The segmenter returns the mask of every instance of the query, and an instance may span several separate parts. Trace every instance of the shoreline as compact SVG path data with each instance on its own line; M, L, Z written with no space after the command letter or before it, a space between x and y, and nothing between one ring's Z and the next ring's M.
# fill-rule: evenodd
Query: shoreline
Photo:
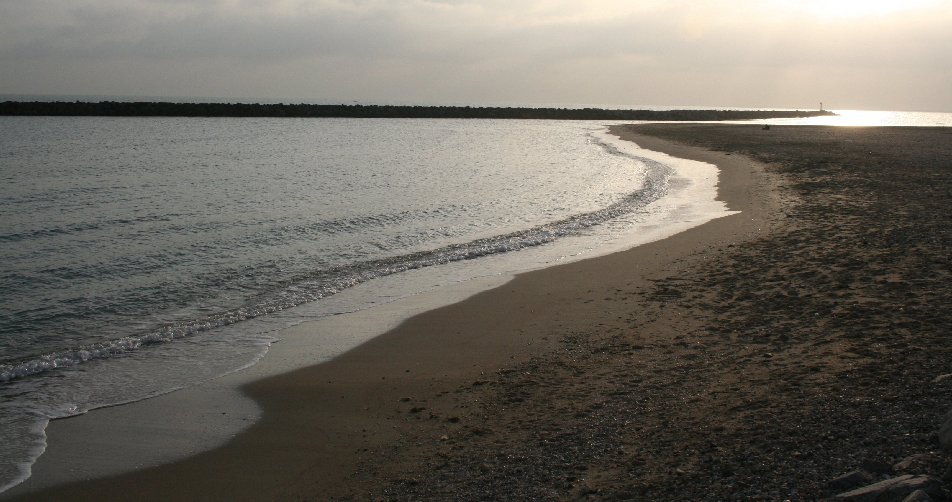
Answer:
M203 466L240 472L243 479L255 478L253 485L258 486L267 479L278 479L293 465L315 465L323 478L333 473L339 480L319 489L345 492L350 489L345 479L361 460L351 451L347 462L342 462L341 453L354 444L390 444L400 436L381 425L393 421L393 409L422 407L408 404L435 399L434 389L449 389L504 367L526 361L540 352L554 350L558 340L545 334L567 321L578 324L579 319L553 320L525 314L525 310L542 312L549 309L525 290L549 289L553 283L561 282L562 273L550 271L567 267L581 267L583 274L601 281L604 268L596 263L614 254L527 273L527 277L542 276L538 279L517 278L512 282L459 303L417 316L391 331L330 362L248 385L245 389L265 411L262 420L231 442L222 447L179 462L142 471L150 480L151 488L137 488L144 480L131 480L139 473L134 472L114 477L105 485L112 486L121 479L130 479L120 493L131 490L144 496L156 496L165 479L181 480L185 472L202 472L190 466L180 471L174 466L198 462ZM328 429L348 431L343 437L331 438L319 428L310 432L310 440L300 453L313 449L323 451L324 456L277 459L279 452L267 453L267 465L275 466L275 471L267 474L246 472L258 462L250 460L254 452L273 445L262 445L261 441L275 441L289 430L298 430L305 426L295 420L315 417L329 424ZM348 382L335 389L308 388L314 401L305 413L287 413L297 407L298 394L287 390L288 386L298 388L303 382L329 381ZM673 258L666 244L658 246L670 238L635 248L645 256L633 260L645 262L642 267L649 269ZM491 323L491 334L483 336L475 326L486 323L485 313L505 311L524 326L515 330L534 331L533 335L511 339L511 320L501 318ZM213 487L202 488L204 475L193 474L188 484L199 493L219 495L234 488L234 479ZM722 178L720 192L727 185L741 191L727 195L733 199L731 209L752 210L741 187L747 181L725 183ZM441 337L442 326L472 326L450 343ZM52 488L51 497L60 488L77 497L83 486L103 484L94 480L89 483L72 484ZM685 252L693 245L690 238L681 237L673 246ZM567 297L576 293L570 285L562 288L563 302L571 302ZM400 382L389 390L378 385L377 379L391 384ZM731 157L715 154L710 160L725 161ZM90 496L101 493L102 486L91 487ZM411 401L383 399L396 394ZM510 289L509 298L500 299L504 289ZM247 493L247 488L239 488L231 494ZM452 351L462 355L458 358L447 357ZM354 424L362 424L359 434L355 433ZM376 431L365 439L363 430ZM597 313L587 312L585 318L597 317ZM8 495L19 495L21 491L15 488ZM270 418L282 412L291 416ZM335 410L346 415L328 415Z
M858 468L872 481L909 473L952 478L952 458L936 445L936 432L952 399L952 348L947 331L950 321L948 193L952 154L949 130L836 130L814 127L774 127L768 134L756 126L636 126L637 130L681 143L633 135L641 147L714 163L722 170L718 194L738 213L631 250L521 274L507 284L455 304L415 316L393 330L332 361L248 384L245 389L264 409L262 420L221 448L173 464L25 495L30 499L174 498L301 499L674 499L814 499L829 496L832 478Z
M413 315L460 301L476 293L495 288L511 279L527 258L517 258L508 266L474 263L468 272L446 271L437 274L439 282L450 281L434 290L426 290L368 309L299 324L278 332L278 338L265 357L249 367L180 389L141 400L93 409L89 412L51 421L46 430L48 449L32 466L33 475L0 497L14 496L80 480L106 477L177 461L220 446L261 418L261 409L238 389L246 383L323 362L391 329ZM695 180L693 188L678 191L679 195L666 198L659 217L651 216L641 221L639 233L602 240L592 249L562 245L568 253L542 261L527 270L533 270L609 254L675 233L725 213L723 203L717 202L683 204L704 193L713 200L717 170L712 166L700 166L656 152L636 149L627 153L647 157L646 161L668 163L684 176ZM338 296L366 296L365 285L357 285ZM613 135L615 148L633 148L618 144L618 137ZM488 267L501 273L480 275ZM424 283L433 279L412 279L408 282ZM470 279L452 280L456 275Z

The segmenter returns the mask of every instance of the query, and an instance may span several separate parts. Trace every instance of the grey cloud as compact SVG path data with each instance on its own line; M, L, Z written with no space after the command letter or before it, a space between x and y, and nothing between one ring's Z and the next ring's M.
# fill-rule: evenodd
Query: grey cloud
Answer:
M108 12L100 10L88 10L78 14L70 24L47 29L24 43L6 48L7 52L19 52L32 57L61 54L65 56L97 58L138 56L153 58L178 58L281 59L291 59L308 56L349 55L360 57L385 55L406 42L398 27L379 17L356 18L340 17L334 18L317 16L271 19L203 11L179 18L153 20L133 12Z
M0 65L7 70L0 77L0 92L26 92L28 88L61 89L64 94L84 93L76 87L94 87L101 93L166 95L172 92L250 96L286 96L346 99L472 101L536 100L578 102L678 102L714 100L740 106L753 100L780 105L832 90L814 76L835 70L838 86L857 79L872 79L877 101L893 89L929 85L947 76L952 50L947 32L948 18L911 17L894 21L823 23L818 21L751 19L724 15L696 29L683 2L618 16L556 17L521 20L523 2L450 0L364 1L318 0L281 7L250 0L73 0L68 11L56 0L0 1ZM909 83L913 74L924 84ZM947 92L938 98L952 104Z

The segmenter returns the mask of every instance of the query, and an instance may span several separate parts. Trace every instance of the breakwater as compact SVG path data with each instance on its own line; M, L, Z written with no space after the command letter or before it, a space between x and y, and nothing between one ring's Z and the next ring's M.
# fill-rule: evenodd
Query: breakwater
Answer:
M348 105L213 103L135 102L102 101L98 102L39 102L7 101L0 104L0 115L15 116L166 116L189 117L278 117L301 118L336 117L357 118L447 118L504 119L684 121L713 121L811 117L836 114L823 110L803 111L793 110L637 110L586 108L477 107L465 106L440 106Z

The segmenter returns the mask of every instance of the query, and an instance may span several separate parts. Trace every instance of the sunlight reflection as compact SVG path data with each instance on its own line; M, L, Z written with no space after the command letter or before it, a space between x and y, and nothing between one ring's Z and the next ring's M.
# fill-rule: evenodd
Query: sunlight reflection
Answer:
M952 114L927 112L904 112L857 110L830 110L838 115L801 118L797 119L773 119L756 121L759 123L781 125L823 125L856 127L879 126L936 126L945 127L952 126Z
M813 123L820 125L855 126L880 126L891 125L895 120L894 113L882 111L846 110L836 110L837 116L832 116L816 117Z

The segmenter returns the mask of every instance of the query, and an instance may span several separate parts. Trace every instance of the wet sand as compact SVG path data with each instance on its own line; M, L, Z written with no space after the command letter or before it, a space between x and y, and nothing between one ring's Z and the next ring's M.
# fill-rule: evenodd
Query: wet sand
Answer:
M616 126L616 131L647 148L717 164L722 170L719 194L738 213L634 250L520 275L508 284L456 304L416 316L390 332L330 362L249 384L244 390L264 408L262 420L224 446L180 462L99 480L71 484L28 495L31 500L191 499L220 500L439 499L812 499L828 495L827 481L860 466L886 477L900 459L921 453L916 472L951 481L950 456L938 448L935 437L943 415L952 405L952 378L935 379L952 371L952 307L950 298L952 129L778 127L703 125Z

